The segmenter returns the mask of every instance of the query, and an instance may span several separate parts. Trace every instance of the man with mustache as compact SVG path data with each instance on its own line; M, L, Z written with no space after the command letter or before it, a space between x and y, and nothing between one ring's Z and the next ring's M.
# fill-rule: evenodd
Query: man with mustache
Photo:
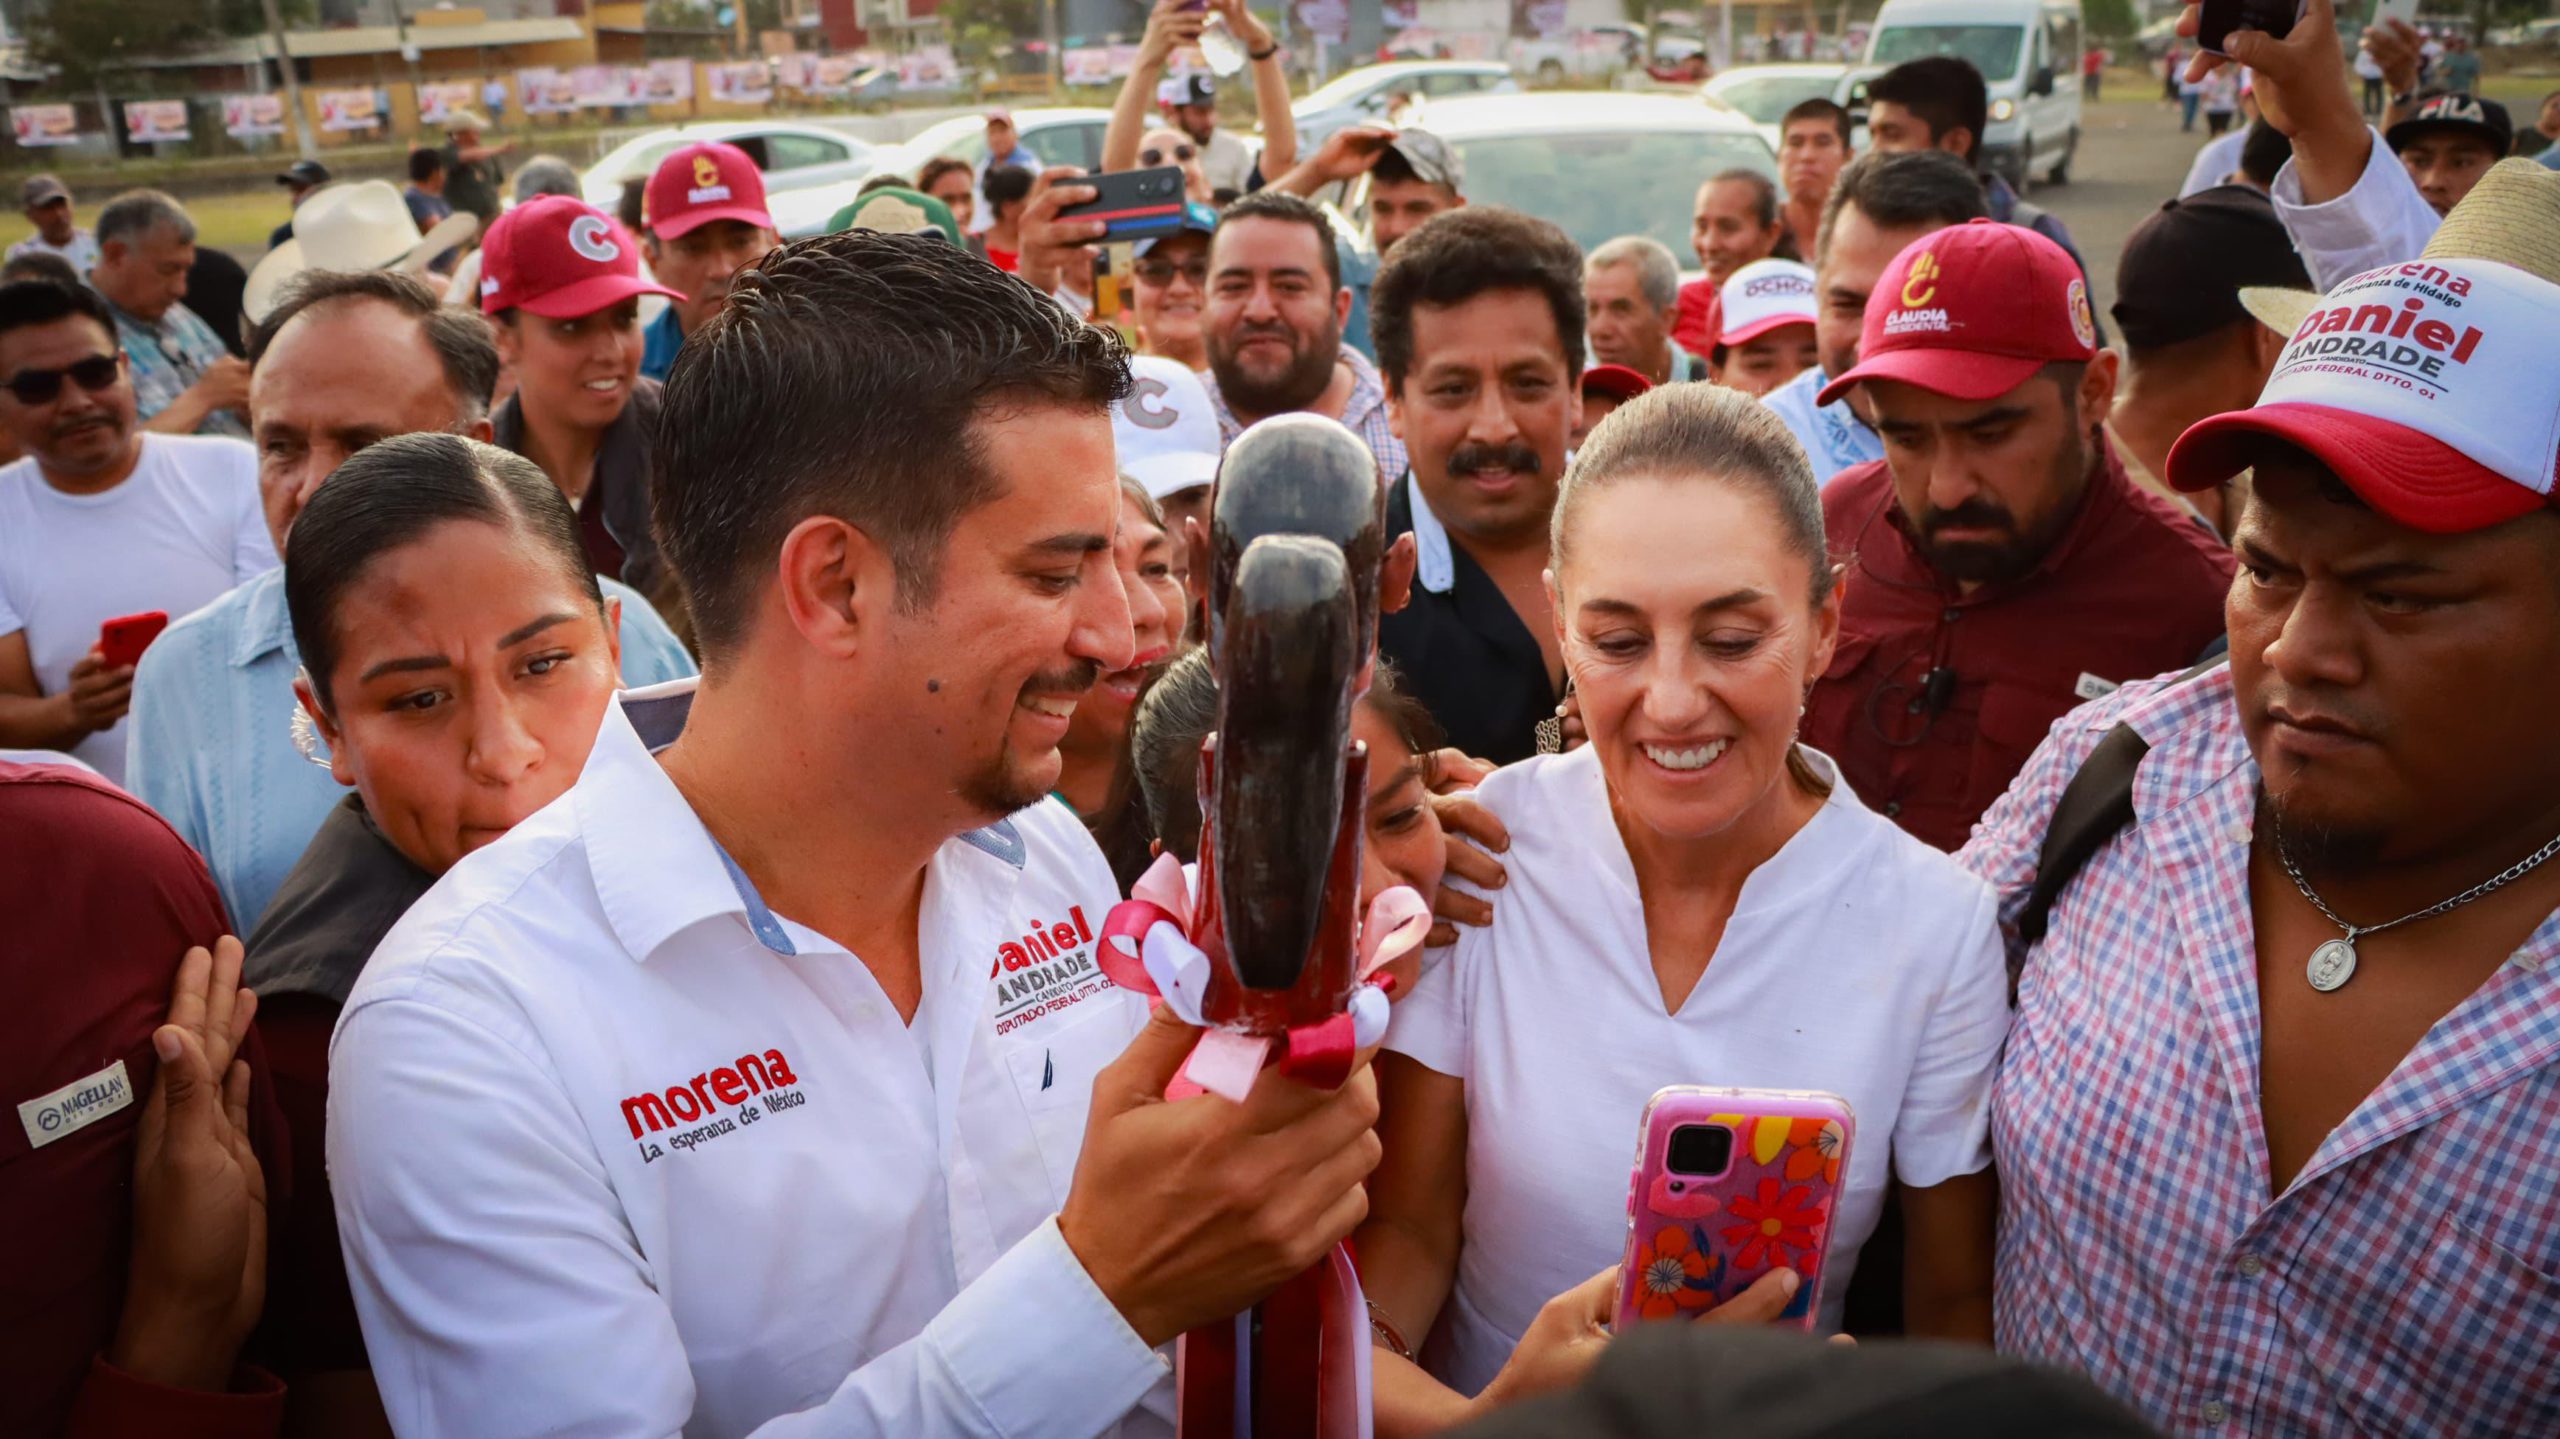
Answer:
M1362 437L1379 460L1382 477L1392 479L1406 469L1406 453L1387 416L1387 397L1376 366L1342 341L1352 302L1329 223L1321 211L1297 196L1266 190L1241 199L1224 210L1210 245L1205 334L1210 370L1210 392L1226 442L1258 420L1285 413L1310 412L1338 420Z
M1050 794L1078 699L1133 656L1133 622L1112 548L1122 497L1109 408L1132 384L1118 341L939 236L854 230L781 246L739 275L726 308L693 337L667 388L653 513L697 625L704 679L624 694L569 793L447 874L376 950L349 998L331 1054L328 1156L348 1271L389 1418L400 1432L911 1436L1168 1435L1173 1336L1238 1313L1325 1253L1364 1213L1377 1098L1366 1068L1332 1091L1265 1073L1244 1101L1164 1095L1199 1033L1106 978L1095 958L1117 884L1082 822ZM776 423L773 396L826 396Z
M1411 466L1389 493L1389 534L1412 534L1418 565L1408 605L1381 619L1380 648L1459 750L1502 764L1535 752L1537 724L1554 716L1561 698L1562 664L1543 581L1549 554L1549 524L1580 404L1576 381L1586 322L1582 254L1557 226L1505 208L1471 207L1437 215L1404 238L1387 260L1373 291L1374 329L1390 414Z
M2134 486L2102 432L2117 380L2117 356L2099 348L2080 267L2062 247L2031 230L1979 219L1915 239L1884 270L1866 310L1857 364L1822 389L1821 404L1858 389L1873 412L1885 459L1845 470L1823 490L1826 527L1835 557L1847 567L1841 631L1833 663L1809 696L1802 737L1835 759L1858 794L1924 842L1954 850L2061 714L2125 681L2191 665L2222 633L2221 600L2235 568L2229 552L2164 498Z
M27 457L0 470L0 747L66 751L121 784L134 667L110 663L100 648L103 621L152 611L183 616L279 562L261 513L255 451L241 439L145 433L140 427L133 381L110 305L92 290L35 280L0 286L0 425Z
M760 171L744 151L722 142L701 142L679 148L660 162L646 186L643 252L654 277L687 298L673 301L644 329L643 378L664 382L686 338L721 310L733 275L778 243Z

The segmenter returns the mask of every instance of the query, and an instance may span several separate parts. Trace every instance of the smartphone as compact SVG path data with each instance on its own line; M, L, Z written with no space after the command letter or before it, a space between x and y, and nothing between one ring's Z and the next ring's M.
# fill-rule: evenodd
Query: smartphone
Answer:
M169 618L165 612L151 611L107 620L102 624L98 647L106 664L111 667L123 667L135 665L147 647L167 626Z
M2251 30L2263 32L2273 39L2285 39L2301 14L2301 0L2201 0L2196 40L2200 48L2213 54L2224 54L2228 38L2233 32Z
M2389 21L2398 21L2404 24L2414 25L2417 17L2418 0L2375 0L2370 25L2374 28L2381 28Z
M1735 1297L1776 1267L1792 1268L1804 1282L1780 1322L1810 1330L1819 1311L1825 1256L1856 1125L1847 1100L1826 1092L1685 1087L1660 1089L1644 1110L1627 1206L1628 1232L1616 1318L1619 1327L1649 1320L1697 1316Z
M1107 173L1081 180L1097 190L1095 200L1062 208L1059 219L1103 220L1107 227L1097 244L1114 244L1157 238L1178 232L1182 228L1186 203L1184 172L1177 165Z

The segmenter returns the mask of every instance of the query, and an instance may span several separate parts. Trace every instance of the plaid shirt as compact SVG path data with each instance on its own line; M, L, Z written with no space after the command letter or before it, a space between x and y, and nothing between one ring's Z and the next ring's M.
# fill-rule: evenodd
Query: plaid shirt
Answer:
M229 353L211 326L182 303L173 303L156 324L134 316L109 302L117 323L117 340L127 355L140 420L147 421L167 408L215 362ZM211 412L195 433L248 439L251 434L242 416L230 409Z
M2029 960L1994 1102L1994 1137L2004 1190L1996 1295L2000 1347L2084 1373L2176 1434L2270 1435L2560 1435L2560 964L2560 914L2546 921L2504 967L2436 1024L2274 1199L2260 1110L2259 1019L2248 867L2258 782L2225 667L2176 687L2144 680L2065 717L1958 858L2001 892L2004 923L2022 908L2047 823L2067 781L2107 729L2122 719L2153 743L2134 784L2137 823L2093 857L2053 911L2049 934Z
M1390 484L1403 477L1409 467L1405 449L1393 433L1388 416L1382 378L1373 361L1346 343L1340 351L1340 360L1351 369L1355 381L1340 421L1362 438L1378 460L1383 482ZM1233 443L1244 427L1223 398L1213 371L1201 374L1210 395L1220 429L1222 447Z

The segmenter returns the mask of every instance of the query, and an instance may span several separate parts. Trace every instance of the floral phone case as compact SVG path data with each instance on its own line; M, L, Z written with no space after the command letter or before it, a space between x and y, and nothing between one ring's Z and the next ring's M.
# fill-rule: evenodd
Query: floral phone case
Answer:
M1804 1282L1781 1321L1811 1329L1818 1307L1829 1234L1856 1122L1847 1100L1825 1092L1679 1086L1658 1090L1645 1109L1628 1199L1629 1229L1616 1318L1621 1327L1643 1320L1694 1317L1736 1296L1775 1267L1792 1267Z

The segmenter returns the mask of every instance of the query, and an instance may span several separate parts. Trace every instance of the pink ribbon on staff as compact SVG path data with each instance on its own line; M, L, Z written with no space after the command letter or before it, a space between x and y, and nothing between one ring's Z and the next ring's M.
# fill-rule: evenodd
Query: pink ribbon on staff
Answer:
M1200 1013L1211 975L1210 959L1191 938L1195 906L1179 860L1162 854L1133 887L1131 898L1112 907L1102 926L1097 960L1106 977L1125 988L1159 998L1187 1023L1205 1030L1178 1079L1241 1103L1267 1060L1274 1038L1208 1027ZM1390 1008L1385 990L1367 980L1377 969L1420 946L1429 929L1430 915L1426 900L1409 886L1396 885L1376 895L1362 919L1358 986L1345 1012L1281 1035L1281 1072L1310 1085L1337 1088L1349 1075L1354 1055L1383 1038Z

